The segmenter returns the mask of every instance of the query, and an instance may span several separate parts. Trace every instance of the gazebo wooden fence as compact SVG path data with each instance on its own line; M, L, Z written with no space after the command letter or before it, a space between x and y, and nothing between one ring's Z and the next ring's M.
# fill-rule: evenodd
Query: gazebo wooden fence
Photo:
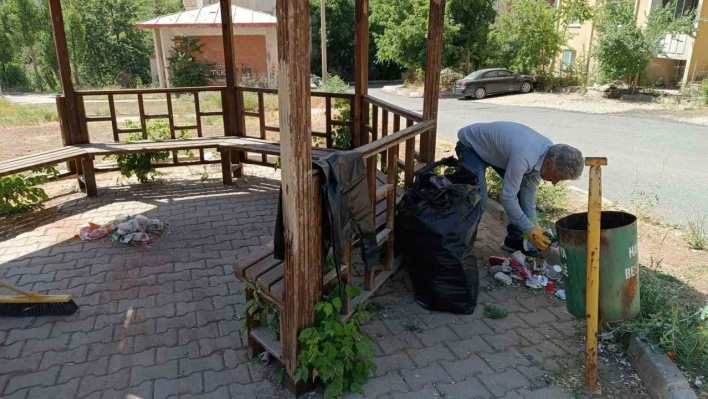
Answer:
M278 151L281 160L286 256L279 272L272 272L265 291L281 310L281 341L265 348L281 359L290 377L297 365L298 333L315 322L314 305L322 298L323 286L333 279L322 275L320 196L312 168L313 137L324 139L325 147L332 147L332 131L338 127L349 126L352 130L352 145L365 156L373 208L377 208L379 242L387 245L385 265L379 270L367 272L363 280L364 293L345 307L344 319L350 316L354 305L368 299L396 269L400 262L396 262L393 243L395 234L394 219L399 171L406 186L411 183L416 167L434 161L445 0L430 0L424 104L422 116L368 95L369 43L369 0L356 0L355 47L355 90L353 94L343 94L312 92L310 85L310 35L309 0L277 0L278 66L278 90L242 87L236 86L231 13L221 13L226 79L225 86L187 88L81 91L74 90L60 0L48 0L50 9L63 94L57 98L64 146L92 144L88 126L98 122L111 122L112 141L120 141L126 133L139 133L147 139L147 121L157 119L168 120L171 139L181 130L192 130L202 137L204 117L223 117L225 137L247 137L245 119L258 119L258 139L266 139L266 132L280 132ZM114 99L119 95L132 95L137 99L140 123L136 127L119 128ZM190 125L176 125L172 98L178 94L194 95L196 122ZM323 97L325 101L325 131L313 132L311 110L310 97ZM264 97L269 94L278 94L279 126L266 125ZM254 157L245 150L231 152L233 162L269 165L275 160L264 153ZM163 114L147 114L144 105L144 96L165 95L168 111ZM86 114L85 99L95 97L108 99L109 115L91 116ZM218 111L201 111L199 93L220 92L223 107ZM347 100L351 107L352 121L333 120L332 102L337 99ZM198 160L183 161L174 153L172 165L203 164L220 161L205 159L202 145ZM256 111L246 111L243 98L245 92L255 93L259 104ZM255 347L263 344L255 328L250 333L249 340ZM81 173L82 162L70 162L71 173ZM224 166L238 178L243 169ZM230 9L228 0L220 0L221 10ZM351 251L347 251L343 264L350 265ZM399 160L401 145L406 148Z

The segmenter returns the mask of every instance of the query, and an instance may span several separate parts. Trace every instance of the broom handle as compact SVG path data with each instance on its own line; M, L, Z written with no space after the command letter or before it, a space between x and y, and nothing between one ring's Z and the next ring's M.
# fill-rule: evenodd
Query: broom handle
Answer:
M22 288L16 286L2 280L0 280L0 287L3 287L11 290L23 295L28 296L32 296L36 295L36 293L22 289Z

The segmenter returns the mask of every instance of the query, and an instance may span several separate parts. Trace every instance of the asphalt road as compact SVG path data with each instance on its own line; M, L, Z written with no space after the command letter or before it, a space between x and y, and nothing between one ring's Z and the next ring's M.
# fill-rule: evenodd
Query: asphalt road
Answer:
M512 121L530 126L556 143L565 143L579 148L585 156L603 156L608 158L608 166L603 169L603 197L627 207L634 199L658 195L658 204L655 209L657 216L669 224L683 224L689 218L695 218L697 214L708 217L708 127L704 126L661 119L638 113L604 114L591 114L550 109L499 105L470 100L440 99L438 125L438 137L455 143L457 132L461 127L477 122ZM378 98L417 112L422 112L422 99L392 95L377 89L370 89L370 93ZM570 184L587 190L587 171L581 179Z

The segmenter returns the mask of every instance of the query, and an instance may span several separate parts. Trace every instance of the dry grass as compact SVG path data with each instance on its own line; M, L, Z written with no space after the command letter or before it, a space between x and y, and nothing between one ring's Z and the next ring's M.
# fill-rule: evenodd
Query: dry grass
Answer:
M2 98L0 98L0 127L15 127L38 124L57 121L58 117L56 110L56 106L47 104L16 104Z

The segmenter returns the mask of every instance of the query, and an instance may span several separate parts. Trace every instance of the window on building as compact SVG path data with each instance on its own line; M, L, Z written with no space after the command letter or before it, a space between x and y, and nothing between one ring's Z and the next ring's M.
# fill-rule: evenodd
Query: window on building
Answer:
M568 27L573 28L580 28L582 26L579 20L574 20L569 23Z
M574 50L564 50L562 56L562 62L561 66L563 70L566 70L572 67L575 61L576 55L576 51Z
M697 9L699 0L677 0L676 3L675 15L680 16ZM672 0L662 0L662 5L665 6L672 2Z

